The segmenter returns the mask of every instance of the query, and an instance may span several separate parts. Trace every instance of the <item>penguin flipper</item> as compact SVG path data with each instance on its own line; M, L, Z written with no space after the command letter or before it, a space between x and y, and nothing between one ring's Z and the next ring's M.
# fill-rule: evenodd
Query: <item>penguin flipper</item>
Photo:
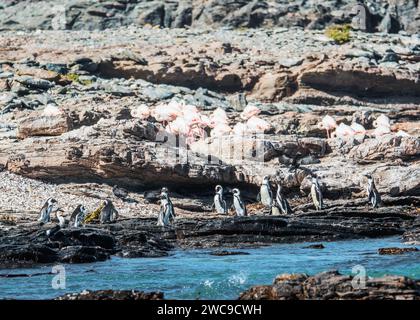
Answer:
M257 202L261 202L261 192L258 192L257 197L256 198Z

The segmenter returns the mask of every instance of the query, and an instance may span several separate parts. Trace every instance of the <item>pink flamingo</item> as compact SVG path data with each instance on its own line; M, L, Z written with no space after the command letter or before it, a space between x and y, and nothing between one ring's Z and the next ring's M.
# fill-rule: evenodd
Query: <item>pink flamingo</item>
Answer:
M140 118L138 119L144 120L148 119L151 113L149 108L147 105L143 104L142 104L138 106L138 107L131 111L131 116L135 118Z
M327 134L327 138L329 138L331 137L329 132L335 128L337 128L337 124L335 120L335 119L328 115L327 115L323 117L323 119L318 124L318 128L323 129L325 129Z
M261 110L255 106L251 105L248 105L243 111L240 115L241 119L246 120L250 119L251 117L259 115L261 112Z
M355 133L355 131L349 126L343 123L340 123L338 127L337 127L335 131L331 136L331 137L346 138L354 135Z
M266 121L256 116L254 116L249 119L248 120L246 124L248 131L260 133L263 133L271 128L271 125Z

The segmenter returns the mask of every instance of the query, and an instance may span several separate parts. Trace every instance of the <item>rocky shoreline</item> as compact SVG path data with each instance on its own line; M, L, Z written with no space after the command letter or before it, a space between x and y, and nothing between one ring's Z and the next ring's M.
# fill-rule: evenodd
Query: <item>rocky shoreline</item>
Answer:
M29 223L0 231L0 268L31 266L36 264L61 263L83 263L107 260L114 254L125 258L160 257L170 254L172 250L179 248L185 249L204 248L242 248L281 243L332 241L350 239L383 237L397 235L404 237L411 234L412 223L418 218L412 212L400 213L408 209L401 205L376 213L363 212L360 208L332 209L323 213L301 213L290 216L267 216L235 217L179 218L172 227L157 227L155 218L137 218L123 219L115 223L103 225L95 224L87 225L83 228L70 228L58 230L48 236L46 231L54 228L55 224L47 224L41 227L35 223ZM420 243L418 238L410 238L410 243Z
M96 4L83 0L65 0L62 6L51 6L51 1L14 1L0 6L0 268L15 268L56 263L84 263L108 260L112 255L126 258L163 257L177 249L210 248L216 256L234 254L228 249L261 246L276 243L315 242L313 249L322 249L320 242L400 235L402 243L420 245L420 45L417 1L369 1L366 31L354 28L346 42L340 45L324 32L327 26L352 22L355 1L323 1L317 5L304 1L185 1L102 1ZM347 290L351 278L334 273L311 276L302 275L280 278L270 287L253 288L240 298L274 299L403 298L418 297L418 281L401 278L388 278L371 282L372 295ZM216 110L226 115L227 136L211 135L210 126L205 127L206 137L194 137L194 141L168 135L168 123L150 111L167 108L170 103L195 106L202 117L210 118ZM49 197L55 197L67 220L76 206L82 203L90 213L105 199L111 199L120 215L116 222L108 224L88 224L81 228L57 228L57 221L41 226L36 223L40 208ZM255 198L265 175L280 182L294 212L287 216L271 216ZM213 189L219 184L227 188L239 188L249 213L249 217L220 216L212 211ZM237 155L238 137L233 128L242 122L244 109L251 106L259 110L259 120L270 125L257 140L252 133L240 134L242 153ZM168 187L177 216L173 226L162 228L156 225L159 208L156 195L162 187ZM331 136L319 124L327 114L343 125L360 124L365 129L361 134ZM89 292L85 297L101 299L135 299L164 298L159 293L117 292ZM372 208L367 204L365 175L373 175L383 201L379 208ZM319 178L325 202L323 210L315 211L310 199L311 179L314 175ZM376 122L381 115L390 119L388 131L379 134ZM113 184L128 189L128 197L122 200L112 193ZM398 248L381 248L378 254L405 254ZM138 115L140 106L148 111L146 118ZM329 288L318 287L321 279ZM401 291L386 288L402 287Z

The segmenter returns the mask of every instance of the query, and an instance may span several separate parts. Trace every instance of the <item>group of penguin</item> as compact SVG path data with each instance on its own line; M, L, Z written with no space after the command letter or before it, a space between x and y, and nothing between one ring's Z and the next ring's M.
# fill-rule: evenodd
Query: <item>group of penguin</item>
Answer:
M59 208L55 209L54 208L58 201L53 198L49 198L44 204L40 211L38 221L41 225L47 223L51 221L51 214L55 212L59 223L59 228L64 228L70 225L76 228L81 227L86 221L89 217L87 209L82 205L79 204L75 209L71 215L68 222L61 214L63 210ZM99 208L91 214L95 214L98 210L98 215L101 223L105 223L114 221L118 219L118 212L114 206L111 200L104 200Z
M61 215L62 210L58 208L54 211L54 207L57 202L54 198L49 198L45 203L41 209L38 221L42 224L47 223L51 221L51 213L55 212L59 223L59 228L64 228L69 225L78 228L96 218L99 218L100 223L109 223L117 220L119 215L111 200L104 200L100 207L89 215L84 205L78 205L71 215L70 220L66 221ZM273 195L269 176L264 176L260 188L257 200L262 203L265 207L270 209L270 214L275 215L287 215L293 212L282 190L281 184L277 183L277 189L275 195ZM162 227L170 225L174 221L176 216L173 204L169 196L169 192L167 188L163 187L160 193L160 212L159 210L157 225ZM219 214L227 215L229 208L226 201L223 187L218 184L215 188L214 200L212 208ZM313 176L311 183L311 197L316 210L322 210L324 206L322 191L317 177ZM233 202L230 208L234 208L236 216L246 216L248 215L245 203L242 199L239 188L232 188ZM366 175L368 180L367 191L368 199L373 208L378 207L382 201L379 193L376 188L374 180L371 175Z
M287 215L293 213L288 201L283 192L281 184L277 182L277 189L274 197L269 176L264 176L257 199L260 202L266 207L270 209L270 214L275 215ZM174 208L168 194L167 188L163 188L161 195L161 206L158 221L158 226L167 226L174 220L175 216ZM217 214L227 215L229 208L227 204L223 187L218 184L215 188L214 202L212 207ZM311 182L311 197L316 210L322 210L324 207L323 196L321 188L317 177L313 176ZM381 198L371 175L366 175L368 180L367 191L369 202L374 209L381 204ZM247 216L247 209L244 201L242 200L240 190L237 188L232 189L233 200L232 207L235 211L236 216Z

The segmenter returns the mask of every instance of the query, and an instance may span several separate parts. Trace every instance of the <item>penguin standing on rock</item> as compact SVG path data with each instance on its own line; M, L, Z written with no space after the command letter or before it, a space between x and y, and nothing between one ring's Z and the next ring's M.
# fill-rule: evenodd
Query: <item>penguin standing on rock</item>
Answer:
M225 201L223 192L224 192L223 188L221 185L217 185L215 189L216 193L214 197L214 201L213 205L215 209L218 214L227 214L227 206L226 201Z
M245 204L242 200L241 198L239 189L236 188L232 190L233 194L233 206L235 209L237 217L238 216L247 216L247 212Z
M264 176L263 179L263 181L260 188L259 199L264 206L268 208L271 208L273 204L273 193L271 189L269 176Z
M84 220L87 214L87 210L86 209L83 205L79 204L73 212L70 218L70 223L72 223L75 228L76 228L80 227Z
M172 203L169 197L167 188L162 188L161 197L160 211L159 213L157 226L167 226L171 223L170 222L174 220L175 216L174 208Z
M40 215L38 219L38 223L39 221L42 225L51 221L51 215L54 206L57 202L56 200L52 198L48 198L46 202L44 204L40 211Z
M292 210L287 200L282 191L282 187L280 183L277 184L277 189L275 201L275 205L281 212L283 214L287 215L292 213Z
M381 203L381 198L379 193L376 188L374 180L371 175L366 175L366 176L368 179L368 184L367 189L368 199L373 208L377 208Z
M321 188L319 184L317 176L312 178L311 194L312 200L315 206L316 210L318 210L318 211L323 209L323 196L321 190Z
M117 220L119 215L113 204L110 200L105 200L103 203L103 207L100 213L100 223L102 224L110 222L113 222Z

